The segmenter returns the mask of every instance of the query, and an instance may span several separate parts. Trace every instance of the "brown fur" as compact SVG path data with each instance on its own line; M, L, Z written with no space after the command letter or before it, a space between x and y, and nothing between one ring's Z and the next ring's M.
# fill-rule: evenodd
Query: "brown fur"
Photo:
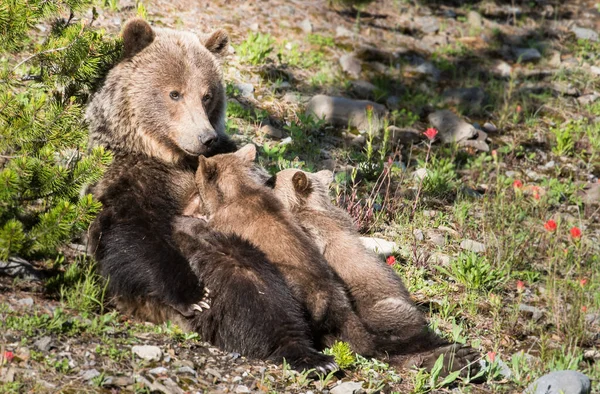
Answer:
M295 222L270 189L257 182L252 175L252 171L255 149L253 145L249 145L232 154L220 155L210 158L200 158L196 180L202 202L208 214L210 227L225 234L234 234L250 242L264 252L267 257L281 272L292 292L307 308L315 336L322 338L332 333L337 334L350 343L357 352L367 355L373 355L376 351L374 339L366 330L352 310L341 283L324 261L316 246Z

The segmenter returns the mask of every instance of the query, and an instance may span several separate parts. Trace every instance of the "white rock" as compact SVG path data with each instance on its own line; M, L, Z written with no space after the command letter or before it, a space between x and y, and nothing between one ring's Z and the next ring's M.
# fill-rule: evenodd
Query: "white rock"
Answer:
M313 27L311 21L307 18L302 21L300 25L301 29L307 34L311 34L313 30Z
M413 229L413 235L417 241L421 241L424 239L424 235L423 231L419 229L415 229L414 231Z
M396 251L398 247L397 247L396 243L379 238L371 237L360 237L361 241L366 248L374 252L386 257L392 254Z
M340 65L342 68L342 70L352 77L357 78L359 77L362 70L362 65L361 61L351 54L348 53L341 56L339 60Z
M599 41L599 34L595 31L591 29L578 27L579 26L572 26L571 31L580 39L585 39L593 41Z
M157 346L145 345L137 345L132 347L132 352L142 359L149 361L158 361L162 358L162 353L161 349Z
M460 245L461 249L462 249L477 253L482 253L486 251L486 246L482 243L473 240L467 239L462 241Z
M344 382L340 384L339 384L332 389L330 391L331 394L353 394L358 391L362 390L363 382Z

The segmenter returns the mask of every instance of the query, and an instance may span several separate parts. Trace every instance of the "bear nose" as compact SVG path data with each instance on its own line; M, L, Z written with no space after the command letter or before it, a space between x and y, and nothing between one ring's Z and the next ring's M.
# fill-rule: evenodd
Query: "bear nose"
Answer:
M200 136L200 140L203 145L208 147L209 146L211 145L216 141L218 137L216 134L210 133L208 134L204 134Z

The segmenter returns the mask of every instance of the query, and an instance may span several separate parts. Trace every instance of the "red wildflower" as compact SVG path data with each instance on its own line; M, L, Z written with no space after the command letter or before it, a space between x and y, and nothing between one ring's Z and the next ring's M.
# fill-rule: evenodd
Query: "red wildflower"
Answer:
M11 360L15 357L14 356L13 352L9 351L5 351L4 354L4 359L8 362L13 361Z
M548 231L550 232L554 232L557 228L557 224L554 220L550 219L544 224L544 228Z
M572 227L570 230L570 234L572 238L577 240L578 239L581 237L582 233L582 231L577 227Z
M438 130L434 128L428 128L424 133L425 136L431 141L435 138L438 133Z
M519 280L518 279L516 286L518 291L521 292L523 291L525 287L525 283L523 281Z
M582 288L587 284L588 280L587 278L583 278L579 280L579 283Z
M393 266L396 262L396 260L394 256L389 256L388 258L387 256L386 262L389 266Z
M494 363L496 355L496 352L493 352L491 351L487 353L487 356L490 362L493 363Z
M513 188L515 188L519 189L523 187L523 183L519 180L515 180L512 185L513 185Z
M581 311L584 313L588 312L587 311L587 306L581 306Z
M522 107L519 105L517 105L516 110L517 113L521 113L522 111Z

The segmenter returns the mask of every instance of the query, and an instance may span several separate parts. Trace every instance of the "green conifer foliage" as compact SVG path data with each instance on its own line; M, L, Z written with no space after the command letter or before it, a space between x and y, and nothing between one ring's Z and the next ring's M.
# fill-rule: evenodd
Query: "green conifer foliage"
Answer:
M89 95L120 54L120 42L106 38L102 32L94 29L95 8L90 10L92 0L0 0L0 260L11 256L55 255L59 247L87 228L101 207L99 202L83 192L86 186L100 179L111 158L110 153L100 148L87 151L87 130L83 120L84 105ZM51 27L42 33L34 27L40 25Z

